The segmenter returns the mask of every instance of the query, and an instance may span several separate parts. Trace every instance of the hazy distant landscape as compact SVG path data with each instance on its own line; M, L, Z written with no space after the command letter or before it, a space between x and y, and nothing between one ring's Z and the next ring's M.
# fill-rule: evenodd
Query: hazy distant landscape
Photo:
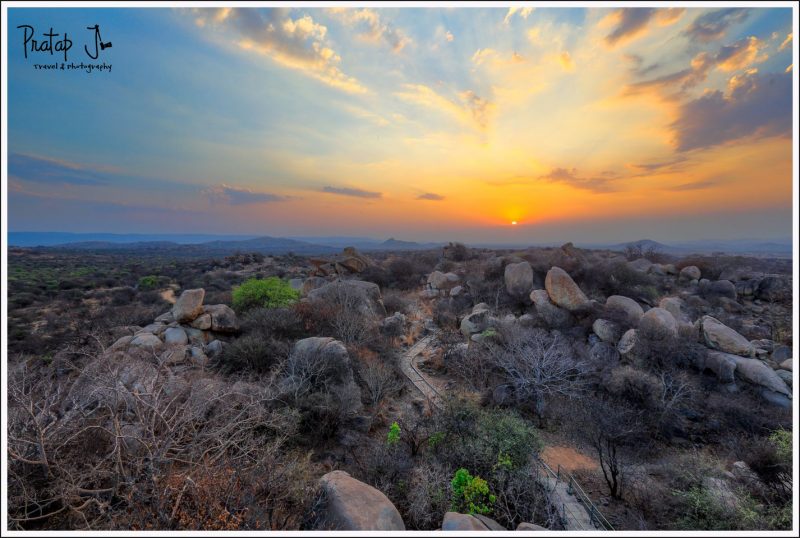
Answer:
M796 6L541 6L534 3L487 7L338 5L258 7L7 7L8 27L3 192L8 211L4 388L7 530L15 533L141 531L382 531L673 532L798 530L794 501L797 261L793 163Z

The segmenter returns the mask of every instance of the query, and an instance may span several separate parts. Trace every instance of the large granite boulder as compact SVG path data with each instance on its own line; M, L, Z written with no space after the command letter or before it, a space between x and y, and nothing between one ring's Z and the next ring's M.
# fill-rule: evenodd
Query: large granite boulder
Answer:
M619 295L612 295L607 298L605 306L608 312L620 317L632 326L636 326L644 313L642 308L634 299Z
M474 306L472 312L463 318L460 325L461 332L468 338L475 334L481 333L491 326L493 319L488 308L483 302Z
M622 333L619 325L611 321L603 319L598 319L593 322L592 328L593 332L599 337L601 341L616 345L620 339Z
M736 300L737 296L737 292L735 284L728 280L720 280L716 281L710 281L699 287L699 292L705 297L721 297Z
M211 330L215 332L224 333L233 333L238 332L239 326L236 314L231 308L223 304L209 305L204 308L205 313L209 314L211 318Z
M712 349L747 357L755 355L755 349L751 342L734 330L724 324L715 318L706 315L702 317L700 321L701 333L706 346Z
M773 275L763 278L759 283L755 295L758 299L770 302L784 302L791 301L792 295L792 287L791 283L787 277Z
M709 351L705 357L704 368L710 370L716 374L720 383L727 384L734 383L735 379L736 361L730 357L733 357L726 353L715 351Z
M173 306L172 313L174 318L177 322L184 323L192 321L203 313L203 303L205 292L201 287L197 289L191 289L183 291Z
M510 296L518 300L526 299L529 295L533 286L533 271L529 262L525 261L518 263L514 263L506 265L504 275L506 290Z
M572 325L572 316L569 311L556 305L551 301L548 293L544 290L533 290L530 295L530 300L534 303L537 313L548 326L555 329L568 327Z
M701 271L697 266L691 265L685 267L681 269L679 274L679 278L686 281L699 280L701 277Z
M640 320L638 328L640 333L645 337L651 340L661 340L678 337L678 325L673 315L668 311L660 307L656 307L646 311Z
M736 375L749 382L760 386L771 391L781 394L791 398L791 392L783 380L776 374L774 370L758 359L751 359L732 354L728 354L728 358L736 363Z
M503 531L507 530L492 519L485 516L479 515L462 514L450 511L445 513L442 523L441 531Z
M188 337L184 329L180 327L172 327L167 329L164 333L164 343L169 346L173 346L178 345L182 346L188 344Z
M344 471L333 471L324 475L320 480L320 485L325 497L324 518L325 526L336 530L355 531L405 531L405 525L397 509L383 493L372 487L352 477Z
M561 307L573 312L583 310L586 306L588 302L588 298L573 280L568 273L559 267L554 266L548 272L545 279L545 287L552 302Z
M371 282L356 280L340 280L323 285L308 292L307 297L313 303L317 301L324 301L354 308L364 315L371 316L386 316L379 285Z
M366 256L360 253L353 247L345 247L342 254L336 261L339 265L345 268L352 273L359 273L364 271L368 267L372 265L372 261Z

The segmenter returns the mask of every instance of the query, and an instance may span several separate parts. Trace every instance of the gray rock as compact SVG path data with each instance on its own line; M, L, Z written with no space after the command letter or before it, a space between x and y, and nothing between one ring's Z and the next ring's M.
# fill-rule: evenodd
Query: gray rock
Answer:
M464 336L469 337L474 334L478 334L484 332L490 325L492 320L491 313L487 310L477 308L481 305L476 305L472 312L463 318L460 325L460 329Z
M137 334L148 333L156 335L160 335L168 326L164 324L159 322L157 323L152 323L147 325L135 333Z
M781 369L775 371L776 375L791 389L793 386L793 375L791 371Z
M452 297L456 297L464 291L464 289L462 286L458 285L458 286L453 287L450 291L449 295Z
M781 363L788 359L792 358L792 348L788 346L784 345L778 345L773 347L771 354L772 360L778 363Z
M767 276L760 281L755 296L760 300L772 302L787 302L792 300L792 287L788 278L781 276Z
M221 304L209 305L205 307L205 313L209 314L211 318L211 330L215 332L224 333L233 333L238 332L239 328L238 320L234 311L226 305Z
M526 522L522 522L517 526L516 531L546 531L546 528L535 524Z
M181 323L190 322L203 313L203 303L205 292L203 288L184 290L173 306L172 313L175 320Z
M764 400L773 405L786 409L791 409L792 405L792 399L783 394L771 391L767 389L762 389L759 394Z
M110 351L123 350L129 346L134 337L133 335L128 335L120 338L111 345L108 349Z
M736 375L749 382L763 387L770 390L787 396L791 399L791 392L781 378L768 366L763 362L757 359L744 358L737 355L728 354L729 357L736 362Z
M321 287L327 284L328 282L327 280L321 277L313 276L315 277L310 277L304 280L301 290L301 295L305 297L309 292L313 290Z
M156 317L154 321L156 322L160 322L166 324L167 324L171 323L175 321L172 311L171 310L167 312Z
M221 355L224 349L225 344L220 340L213 340L205 345L203 349L206 355L210 358L215 358Z
M793 371L793 362L791 358L789 358L779 364L780 369L791 372Z
M638 338L638 334L636 329L630 329L624 333L617 344L617 349L623 359L627 361L634 361L640 357L641 353L641 345Z
M701 325L701 331L705 343L707 347L728 353L744 356L753 356L755 353L755 349L751 343L743 336L711 316L703 316L700 321Z
M209 357L205 353L202 348L195 346L191 348L190 357L192 361L196 366L203 367L207 366L209 361Z
M169 328L164 332L164 343L169 346L180 345L184 345L188 344L188 337L186 333L183 328L177 327Z
M701 277L701 273L700 269L696 266L691 265L685 267L680 271L679 276L681 280L691 281L694 280L699 280Z
M134 336L130 342L130 346L133 346L154 351L162 351L164 343L159 338L159 337L151 333L145 332Z
M537 313L550 328L565 328L572 325L572 316L568 310L559 307L552 302L546 290L533 290L530 295L530 299L534 303Z
M653 265L653 263L645 258L639 258L635 260L628 263L628 266L634 270L639 272L646 273L650 270Z
M701 294L707 297L724 297L732 300L736 300L737 296L736 288L734 284L727 280L720 280L716 281L712 281L705 284L701 284L700 291Z
M602 364L607 364L619 361L620 357L620 354L614 346L608 343L601 341L594 344L590 350L590 357L592 361Z
M506 290L510 296L518 300L526 299L529 295L533 286L533 271L531 265L526 261L518 263L514 263L506 265L504 275Z
M345 301L350 304L362 314L368 316L385 316L386 313L379 287L376 283L357 280L341 280L329 283L308 293L308 299L313 303L318 301L341 302Z
M455 512L446 512L443 519L441 529L443 531L486 531L491 529L482 521L476 517L468 514L463 514Z
M385 334L395 336L402 334L406 321L406 316L399 312L395 312L393 315L386 318L382 321L381 327Z
M592 328L595 334L603 341L615 345L617 344L621 336L621 331L618 325L608 320L602 319L598 319L593 322Z
M571 312L579 311L583 310L588 302L588 299L581 289L563 269L554 266L548 272L545 279L545 287L550 298L553 303Z
M184 326L183 328L188 338L190 343L194 345L203 345L209 342L213 339L209 332Z
M645 312L640 321L638 328L640 333L647 338L651 340L661 340L678 337L678 325L673 315L665 309L657 307L652 308Z
M729 354L716 351L709 351L706 356L704 366L716 374L720 383L727 384L735 382L735 377L734 373L736 369L736 362Z
M320 480L320 485L325 495L324 519L327 524L338 530L355 531L405 531L405 526L399 513L395 507L384 494L372 487L353 478L347 473L343 471L333 471L324 475Z
M191 322L191 326L196 329L203 330L207 330L211 329L212 323L212 319L210 314L204 313Z
M605 306L607 310L614 312L625 317L628 323L633 326L638 325L639 321L644 313L642 308L634 299L619 295L612 295L607 298Z
M302 291L303 285L304 283L304 279L298 278L292 278L294 279L289 279L289 281L288 282L291 288L297 291Z

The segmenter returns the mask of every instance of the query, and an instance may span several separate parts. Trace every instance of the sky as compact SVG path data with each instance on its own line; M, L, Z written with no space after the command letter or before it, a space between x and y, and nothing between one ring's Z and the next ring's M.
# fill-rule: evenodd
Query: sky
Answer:
M663 241L788 238L792 236L792 53L794 46L791 8L550 8L546 7L326 8L297 7L248 9L8 8L8 210L10 231L154 233L240 233L279 236L365 236L423 241L506 242L618 242L648 238ZM111 65L111 70L68 69L81 63ZM113 45L95 53L95 25L99 25L100 41ZM58 44L65 32L73 44L65 53ZM42 48L52 27L54 51Z

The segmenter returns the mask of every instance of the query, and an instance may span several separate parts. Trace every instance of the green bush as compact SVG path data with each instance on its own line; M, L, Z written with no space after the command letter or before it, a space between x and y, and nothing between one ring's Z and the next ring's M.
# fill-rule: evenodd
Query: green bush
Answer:
M400 438L400 427L397 422L393 422L387 434L387 445L391 446L397 444Z
M456 472L451 482L452 490L452 497L451 510L458 512L472 514L489 514L496 499L495 495L491 494L487 482L478 476L473 477L466 468L459 468Z
M239 286L233 289L233 306L237 311L242 312L256 307L277 308L288 306L296 302L301 294L287 283L276 277L270 277L266 279L249 279Z
M138 289L142 291L152 290L158 286L160 280L158 276L154 275L148 275L140 278L138 282Z

